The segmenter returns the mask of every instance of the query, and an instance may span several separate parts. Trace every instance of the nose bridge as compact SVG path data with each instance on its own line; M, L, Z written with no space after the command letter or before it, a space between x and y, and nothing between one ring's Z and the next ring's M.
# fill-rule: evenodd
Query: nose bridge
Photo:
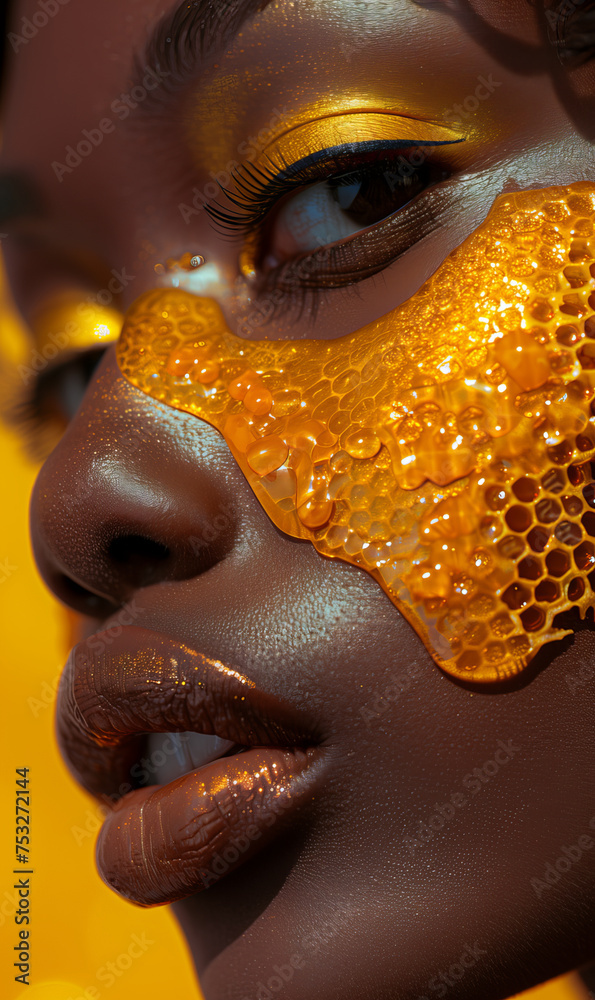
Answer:
M225 556L233 543L237 523L234 490L230 481L234 474L233 461L222 439L212 428L187 416L176 415L159 403L142 395L121 378L112 351L108 353L78 415L40 472L31 499L31 529L34 552L42 576L60 599L83 613L96 615L129 599L137 589L165 580L183 580L204 572Z

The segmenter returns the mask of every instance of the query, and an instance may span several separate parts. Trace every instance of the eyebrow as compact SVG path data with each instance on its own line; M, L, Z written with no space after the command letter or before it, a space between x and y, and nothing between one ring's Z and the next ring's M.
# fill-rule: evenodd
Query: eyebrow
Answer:
M142 51L135 55L133 65L135 83L140 83L148 68L155 70L160 77L159 85L138 108L145 115L165 110L169 103L168 99L179 93L195 80L207 55L212 56L227 47L236 36L247 19L266 8L273 0L185 0L162 18L156 25Z

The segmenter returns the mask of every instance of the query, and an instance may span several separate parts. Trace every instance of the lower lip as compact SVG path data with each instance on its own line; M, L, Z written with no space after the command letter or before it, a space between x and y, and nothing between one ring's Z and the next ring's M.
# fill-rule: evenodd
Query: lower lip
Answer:
M319 749L258 747L235 755L219 759L164 786L154 786L133 791L122 798L106 818L97 842L97 865L102 878L116 892L142 906L152 906L176 901L205 889L249 859L285 829L288 821L313 795L319 778L321 754Z

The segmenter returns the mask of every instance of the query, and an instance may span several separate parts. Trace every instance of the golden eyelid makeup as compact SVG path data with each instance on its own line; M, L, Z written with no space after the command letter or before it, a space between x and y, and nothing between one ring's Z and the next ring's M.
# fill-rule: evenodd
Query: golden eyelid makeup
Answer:
M446 126L400 115L388 111L376 112L367 110L331 115L295 126L279 135L262 148L262 160L266 163L270 161L285 163L295 163L305 155L304 150L313 149L319 150L356 142L388 140L419 143L428 142L454 142L464 137L462 132ZM260 166L260 157L253 162Z
M590 573L595 569L595 484L590 462L595 456L595 184L579 184L501 195L480 227L455 250L412 298L375 322L347 336L328 341L248 341L231 334L215 301L177 289L154 290L141 296L129 310L116 350L121 371L134 386L175 408L193 413L220 431L268 516L286 535L309 540L322 555L347 561L369 572L413 626L439 667L458 678L483 683L502 681L520 672L544 644L570 633L553 627L554 616L575 606L582 616L595 602Z
M279 170L320 150L350 143L377 141L422 145L426 143L461 143L456 149L458 159L463 155L462 146L467 152L474 135L472 124L458 127L396 113L393 108L355 108L346 110L342 107L322 114L322 109L304 109L296 121L280 130L276 120L272 121L270 127L262 130L248 143L242 144L248 148L249 156L237 155L243 146L225 149L224 135L212 135L206 123L197 127L191 114L188 125L188 143L200 164L207 148L213 161L226 169L222 172L229 178L243 164L266 170L272 165ZM214 177L222 176L220 171L210 174ZM462 139L470 140L465 144Z

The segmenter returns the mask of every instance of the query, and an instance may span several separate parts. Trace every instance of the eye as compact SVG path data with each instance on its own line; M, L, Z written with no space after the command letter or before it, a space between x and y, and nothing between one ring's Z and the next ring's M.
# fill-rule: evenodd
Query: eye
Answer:
M42 372L32 384L26 386L25 391L8 410L6 417L21 436L28 451L35 460L43 460L56 445L79 407L96 368L106 349L96 349L82 352L47 372Z
M262 261L265 269L274 267L285 261L346 239L397 212L423 191L432 181L432 169L428 163L416 170L404 161L397 170L394 166L370 165L311 185L284 199L267 226L266 251Z
M288 313L286 329L295 335L299 323L306 336L312 335L321 299L333 289L348 289L359 298L358 283L380 274L441 225L461 199L456 181L465 161L460 144L466 141L464 136L446 140L368 140L323 148L304 148L305 155L289 164L282 155L238 166L232 173L233 187L222 189L225 200L205 206L215 228L229 238L230 232L244 235L238 263L246 283L244 300L236 309L236 327L241 336L258 337L271 322Z

